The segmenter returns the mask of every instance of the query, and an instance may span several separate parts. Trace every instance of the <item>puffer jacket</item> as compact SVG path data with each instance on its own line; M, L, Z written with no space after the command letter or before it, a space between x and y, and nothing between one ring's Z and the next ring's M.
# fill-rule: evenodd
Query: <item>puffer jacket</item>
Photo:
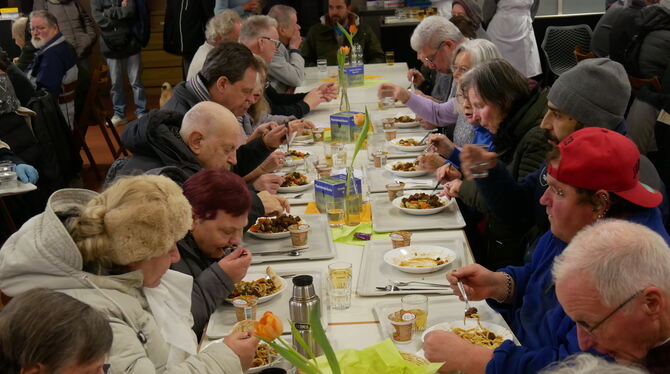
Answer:
M550 148L543 131L539 126L547 109L547 89L540 91L536 91L528 100L507 116L501 125L501 130L494 137L494 143L496 151L499 155L499 161L505 164L510 174L516 181L520 181L527 175L538 169L545 159L547 152ZM459 201L488 217L485 232L486 247L476 251L477 262L491 268L495 268L513 264L520 264L525 250L523 243L524 230L519 230L517 225L498 218L491 211L478 190L477 185L474 181L463 181L459 193Z
M91 11L94 19L100 29L102 38L100 45L104 58L123 59L136 54L140 52L141 46L133 30L133 26L137 21L136 7L135 0L127 0L126 6L122 6L122 0L91 0Z
M9 238L0 251L0 290L10 296L16 296L33 288L42 287L62 292L90 305L105 314L109 320L113 333L113 342L108 361L111 365L109 373L242 373L240 360L226 344L213 344L196 355L191 356L179 364L166 368L169 347L162 335L142 291L143 277L140 271L117 275L97 275L84 271L82 256L59 217L81 208L98 194L92 191L79 189L64 189L56 192L50 197L45 212L34 217Z
M86 57L90 54L90 50L97 38L93 20L89 16L86 12L79 4L78 0L35 0L33 4L33 10L46 10L57 18L59 28L67 40L75 49L78 58Z
M641 46L639 57L639 69L642 78L648 78L656 76L660 79L666 70L670 65L670 30L664 29L650 32L645 38ZM664 24L670 24L670 9L656 5L657 12L650 12L646 9L641 12L643 18L641 22L645 25L655 21L646 17L656 17L664 19Z

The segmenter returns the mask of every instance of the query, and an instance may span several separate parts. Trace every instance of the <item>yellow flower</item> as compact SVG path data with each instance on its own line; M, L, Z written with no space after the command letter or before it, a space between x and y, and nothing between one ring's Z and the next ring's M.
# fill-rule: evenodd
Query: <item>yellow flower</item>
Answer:
M353 24L349 26L349 31L352 36L357 32L357 26Z
M340 48L342 52L344 55L348 55L350 52L350 47L346 46L341 46Z
M365 118L365 114L363 113L356 113L354 116L354 121L355 125L360 126L361 126L364 124Z
M279 337L283 331L283 326L281 320L270 311L266 311L262 317L259 321L254 322L254 335L260 338L263 338L269 341L271 341Z

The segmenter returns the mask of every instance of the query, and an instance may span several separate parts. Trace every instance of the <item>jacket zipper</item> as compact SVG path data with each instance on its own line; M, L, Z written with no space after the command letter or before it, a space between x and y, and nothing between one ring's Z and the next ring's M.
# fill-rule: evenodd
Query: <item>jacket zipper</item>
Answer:
M180 51L183 55L184 50L183 41L182 21L182 17L185 10L188 5L188 3L187 3L185 8L184 4L184 0L181 0L180 6L179 23L179 35L180 47Z

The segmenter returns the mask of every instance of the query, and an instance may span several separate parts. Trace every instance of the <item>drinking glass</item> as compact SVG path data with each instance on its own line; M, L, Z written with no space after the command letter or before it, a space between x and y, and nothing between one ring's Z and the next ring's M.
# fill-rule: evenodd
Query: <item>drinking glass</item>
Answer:
M346 167L347 159L347 154L345 149L345 145L342 143L331 143L331 149L333 166L336 168L342 168Z
M352 264L347 262L336 262L328 265L329 273L329 288L330 304L331 308L341 310L348 309L351 305L352 279Z
M478 162L470 166L471 174L473 178L483 178L488 177L489 174L488 169L483 169L489 165L488 161L481 161L483 162ZM489 144L471 144L481 148L488 152L489 149Z
M428 297L424 295L416 294L409 294L411 295L406 295L401 298L401 303L403 311L409 312L415 315L414 326L414 331L421 331L425 330L427 322L428 316Z
M327 60L325 59L317 59L317 69L319 73L327 73Z
M385 57L387 65L394 65L394 51L386 51L385 53Z
M338 228L343 226L345 222L345 215L344 200L338 200L336 201L328 201L326 204L326 211L328 219L329 226L333 228Z

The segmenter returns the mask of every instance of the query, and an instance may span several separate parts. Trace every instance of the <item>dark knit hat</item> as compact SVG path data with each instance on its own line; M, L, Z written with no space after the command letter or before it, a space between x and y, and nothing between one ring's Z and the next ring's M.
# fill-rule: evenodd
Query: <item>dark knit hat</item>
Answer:
M572 117L586 127L601 127L614 130L624 119L624 115L631 92L631 88L626 71L622 65L607 58L593 58L584 60L571 69L560 75L551 88L548 95L548 100L552 103L562 112Z

